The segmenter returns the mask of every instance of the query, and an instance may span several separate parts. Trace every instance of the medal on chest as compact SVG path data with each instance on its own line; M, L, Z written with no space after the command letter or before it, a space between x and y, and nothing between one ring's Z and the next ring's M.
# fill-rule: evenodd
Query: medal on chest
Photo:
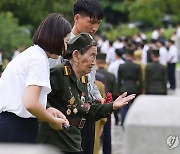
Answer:
M76 109L77 105L75 102L75 98L72 93L71 88L72 87L69 87L70 95L71 97L68 102L66 114L69 115L71 115L73 111L74 114L77 114L78 113L78 109L77 108Z
M81 98L82 103L81 107L84 108L85 108L86 112L87 113L88 113L90 108L90 104L86 102L85 95L82 91Z

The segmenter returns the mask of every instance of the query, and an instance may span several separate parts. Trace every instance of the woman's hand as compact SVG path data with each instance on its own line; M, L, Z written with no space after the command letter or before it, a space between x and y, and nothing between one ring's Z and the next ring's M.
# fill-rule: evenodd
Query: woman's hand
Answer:
M62 118L62 119L66 120L66 116L61 112L55 108L51 107L47 108L47 111L53 116L58 118Z
M46 110L55 118L54 121L54 122L49 123L50 127L51 127L56 130L60 130L63 129L62 126L64 124L68 126L69 126L69 122L64 114L58 110L52 107L50 107Z
M132 94L127 96L127 92L125 92L121 95L114 101L113 106L113 110L116 110L128 104L128 102L135 98L135 94Z
M50 127L56 130L62 130L63 129L62 125L65 124L69 125L69 121L67 120L61 119L63 118L57 118L55 116L53 121L49 123Z

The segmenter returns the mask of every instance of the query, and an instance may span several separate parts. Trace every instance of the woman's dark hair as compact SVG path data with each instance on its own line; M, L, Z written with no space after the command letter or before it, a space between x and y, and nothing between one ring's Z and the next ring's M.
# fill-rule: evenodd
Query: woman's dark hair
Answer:
M46 51L47 51L52 54L61 55L62 55L62 51L64 48L64 39L71 31L71 26L70 24L61 14L57 13L51 13L43 20L34 34L33 39L34 44L38 45L39 46Z
M84 16L89 16L91 18L95 18L99 20L103 19L104 14L101 6L98 0L76 0L73 6L73 16L75 16L77 14L86 15Z

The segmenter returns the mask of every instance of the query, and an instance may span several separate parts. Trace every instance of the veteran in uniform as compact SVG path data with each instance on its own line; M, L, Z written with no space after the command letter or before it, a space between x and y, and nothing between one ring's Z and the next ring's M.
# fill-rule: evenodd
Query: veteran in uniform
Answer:
M127 93L125 93L120 96L113 102L108 104L104 104L92 102L89 98L87 87L87 79L85 75L89 73L95 64L96 57L97 51L97 43L93 40L92 36L86 33L80 33L68 42L68 47L63 57L69 60L64 63L56 66L51 69L51 73L50 78L52 90L48 97L48 101L49 105L54 107L60 110L64 114L65 114L70 124L70 128L59 131L55 131L51 129L48 123L41 123L39 129L37 141L40 143L44 143L53 145L57 147L66 154L70 153L74 153L79 154L82 152L81 143L81 133L80 129L82 129L86 120L96 121L102 118L110 115L113 111L118 109L127 104L130 100L134 99L135 95L130 95L126 97ZM80 79L81 84L77 83Z

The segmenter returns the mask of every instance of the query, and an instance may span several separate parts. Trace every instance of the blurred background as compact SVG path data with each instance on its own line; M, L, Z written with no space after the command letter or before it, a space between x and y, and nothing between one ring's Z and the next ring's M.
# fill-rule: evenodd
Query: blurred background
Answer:
M176 26L180 21L180 4L179 0L99 0L104 10L105 16L98 33L102 32L106 35L109 40L114 41L116 37L122 36L131 37L141 31L145 32L148 42L151 38L151 34L154 29L158 27L164 28L164 35L166 39L169 39L172 34L176 31ZM0 0L0 49L3 50L4 56L11 57L13 56L15 50L22 50L32 44L32 36L35 30L42 19L47 15L52 12L61 12L73 25L72 7L75 0L10 0Z

